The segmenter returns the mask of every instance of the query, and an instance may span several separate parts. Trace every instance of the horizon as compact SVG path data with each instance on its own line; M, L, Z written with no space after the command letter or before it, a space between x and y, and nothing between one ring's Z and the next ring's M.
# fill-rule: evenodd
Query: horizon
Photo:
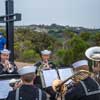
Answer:
M15 23L15 27L16 25L21 26L26 26L34 24L37 25L42 25L42 24L46 25L50 25L54 23L56 23L58 25L68 26L77 27L82 27L95 29L99 29L100 27L100 15L99 11L100 7L100 0L75 0L77 1L69 0L40 0L27 0L29 1L21 0L14 0L14 12L17 13L21 13L22 15L22 21L16 22ZM0 5L1 3L0 10L0 16L5 15L5 0L0 0ZM22 5L24 1L24 5L22 7ZM4 25L2 24L0 23L0 25Z
M66 27L68 26L69 27L74 27L72 28L76 27L74 28L79 28L92 29L100 29L100 28L90 28L82 26L74 26L70 25L72 26L66 25L62 25L54 23L50 24L46 25L48 24L35 24L23 25L14 25L14 27L27 26L25 27L35 25L39 26L39 25L43 26L41 25L48 26L52 26L50 25L54 24ZM5 25L0 25L0 27L5 27Z

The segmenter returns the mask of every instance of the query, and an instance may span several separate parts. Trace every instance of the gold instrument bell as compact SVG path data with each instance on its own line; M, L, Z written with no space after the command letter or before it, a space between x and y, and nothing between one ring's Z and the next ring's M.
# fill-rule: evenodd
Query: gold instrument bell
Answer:
M90 47L90 48L86 50L85 54L87 58L93 61L100 61L100 46L96 46L94 47Z
M65 95L63 94L67 93L68 89L71 89L73 87L68 88L68 87L70 83L68 84L64 84L67 82L71 79L73 82L73 83L77 84L78 83L82 80L86 79L87 77L92 75L92 73L88 71L84 70L81 70L79 71L70 77L63 81L58 79L53 81L52 86L53 90L56 92L62 94L60 95ZM73 85L72 84L72 86L73 86Z

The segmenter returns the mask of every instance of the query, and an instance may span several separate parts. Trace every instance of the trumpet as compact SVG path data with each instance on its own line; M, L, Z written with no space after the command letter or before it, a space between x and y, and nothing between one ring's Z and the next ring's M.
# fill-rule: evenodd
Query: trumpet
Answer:
M49 60L47 60L43 62L43 69L49 69L50 67L48 61Z
M13 66L12 65L9 61L5 61L7 62L6 67L7 67L7 71L8 73L12 73L14 70Z
M16 86L14 85L22 82L22 80L20 79L11 79L9 82L9 86L13 88Z
M10 74L11 73L15 70L14 69L10 63L7 70Z
M80 82L82 80L86 79L87 77L92 75L92 73L88 71L84 70L81 70L79 71L65 80L64 81L58 80L54 80L52 86L53 90L56 92L61 94L62 95L63 95L69 90L67 89L71 89L73 85L71 87L69 82L69 84L64 84L70 80L73 80L74 82L74 84L76 84ZM69 87L70 87L71 88L69 88Z

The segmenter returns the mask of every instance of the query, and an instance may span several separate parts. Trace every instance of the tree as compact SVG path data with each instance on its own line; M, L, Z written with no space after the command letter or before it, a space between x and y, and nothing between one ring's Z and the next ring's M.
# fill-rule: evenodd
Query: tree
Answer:
M85 52L86 50L89 46L89 44L83 40L78 36L75 36L67 42L68 47L67 50L66 54L64 58L64 61L67 61L63 63L67 63L65 64L73 63L75 61L80 60L85 58ZM68 58L68 62L67 60Z
M78 35L85 41L90 41L91 37L93 33L87 32L82 32Z
M34 56L31 60L31 56L29 59L26 58L29 57L28 54L34 55L32 54L36 54L34 53L32 53L34 51L39 54L41 50L46 49L48 49L54 51L58 48L59 48L61 44L60 43L57 39L45 33L35 32L30 29L27 28L23 29L19 28L21 29L17 29L15 32L14 46L15 52L15 58L17 58L23 61L26 60L24 59L25 57L28 62L28 59L30 62L33 58L34 62L38 57L39 60L39 56L35 56L35 59ZM34 50L32 51L31 52L30 54L30 51L31 50ZM27 55L27 56L28 57L24 56Z
M63 40L64 38L62 45L63 43L63 47L61 48L66 49L67 47L67 41L68 41L76 35L78 35L70 30L66 29L63 33Z
M96 33L94 37L94 42L96 46L100 46L100 33Z

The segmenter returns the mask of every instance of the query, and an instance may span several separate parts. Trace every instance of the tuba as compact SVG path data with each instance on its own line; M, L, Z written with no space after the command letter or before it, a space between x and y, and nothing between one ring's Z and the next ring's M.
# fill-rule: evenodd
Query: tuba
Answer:
M93 61L100 61L100 47L98 46L94 46L96 47L90 47L90 48L86 50L85 54L87 58Z
M95 75L96 80L100 83L100 46L94 46L96 47L91 47L86 50L85 55L88 59L92 60L92 68ZM94 69L99 68L96 70Z
M67 93L68 90L71 89L71 88L82 80L83 80L89 76L93 75L92 74L91 72L85 70L81 70L77 72L76 73L65 80L64 81L58 80L58 79L53 81L52 86L53 90L57 93L61 95L65 95L63 94ZM70 83L66 84L64 84L70 80L74 81L72 82L74 83L70 85Z

